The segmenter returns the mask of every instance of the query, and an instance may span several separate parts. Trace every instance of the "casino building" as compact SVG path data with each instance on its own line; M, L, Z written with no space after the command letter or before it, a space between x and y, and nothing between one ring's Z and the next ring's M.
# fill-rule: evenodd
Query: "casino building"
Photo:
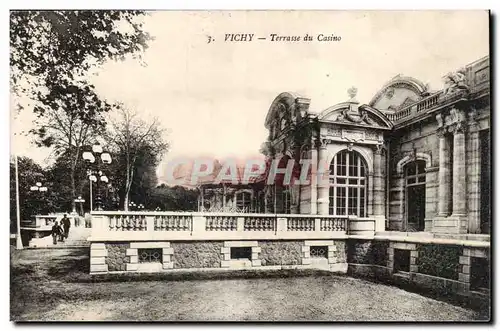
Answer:
M292 92L283 92L274 99L264 122L270 134L261 149L267 160L281 158L284 167L291 158L298 164L301 159L308 159L311 163L327 165L317 167L328 184L319 183L315 171L309 176L311 183L300 185L265 184L257 181L246 187L237 184L231 191L231 205L246 206L245 212L250 212L333 215L375 219L375 231L398 231L458 234L488 234L490 230L491 189L490 102L489 57L484 57L454 72L445 75L443 89L434 91L417 79L400 75L389 80L366 104L357 100L355 87L348 90L349 99L326 109L318 114L309 111L310 99ZM209 182L200 186L201 192L221 192L210 198L225 206L227 187L216 189ZM200 208L210 209L201 193ZM293 171L296 180L301 172ZM237 200L246 198L246 202Z

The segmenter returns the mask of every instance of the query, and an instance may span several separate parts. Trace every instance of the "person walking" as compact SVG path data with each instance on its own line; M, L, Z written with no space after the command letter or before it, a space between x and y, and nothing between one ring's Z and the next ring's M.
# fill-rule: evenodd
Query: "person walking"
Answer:
M55 221L52 227L51 234L53 238L53 244L56 245L57 245L58 237L61 238L62 236L62 229L58 223L59 222Z
M62 220L61 221L62 226L63 225L64 232L64 236L67 240L68 236L71 223L69 219L65 213L64 216Z

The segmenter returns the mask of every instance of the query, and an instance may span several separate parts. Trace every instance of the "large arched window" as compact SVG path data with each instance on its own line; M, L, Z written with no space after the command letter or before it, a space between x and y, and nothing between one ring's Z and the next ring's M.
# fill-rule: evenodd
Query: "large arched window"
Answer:
M330 200L329 209L329 213L333 215L345 216L350 215L355 215L359 217L366 217L366 212L367 174L365 162L359 152L344 150L335 155L330 166L330 187L329 194Z

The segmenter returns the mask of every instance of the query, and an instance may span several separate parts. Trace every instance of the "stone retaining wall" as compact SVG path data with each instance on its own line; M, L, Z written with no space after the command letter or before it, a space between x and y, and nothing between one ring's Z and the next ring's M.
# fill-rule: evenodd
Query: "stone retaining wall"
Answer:
M221 250L223 246L223 242L172 242L171 246L173 250L173 255L172 260L173 264L173 268L177 269L192 268L220 268L222 259Z
M288 269L292 268L307 269L320 269L348 273L353 276L375 279L387 283L402 284L449 293L471 294L471 283L477 283L477 270L485 268L480 266L489 264L489 248L462 246L454 244L415 242L381 239L357 239L339 240L272 240L254 241L250 240L228 241L215 241L129 242L92 243L90 250L90 273L127 272L155 272L196 269ZM154 251L162 258L153 261L140 259L139 253L149 249ZM231 257L232 249L245 247L247 252L241 257ZM398 259L404 259L404 268L401 261L394 263ZM479 287L483 285L473 285Z
M280 241L276 242L268 241L260 241L259 245L261 248L260 258L262 266L281 265L298 265L302 264L302 252L301 248L303 244L303 241Z

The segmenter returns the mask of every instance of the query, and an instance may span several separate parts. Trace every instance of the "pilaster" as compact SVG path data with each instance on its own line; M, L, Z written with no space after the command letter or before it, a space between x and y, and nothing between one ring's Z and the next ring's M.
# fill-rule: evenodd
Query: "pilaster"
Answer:
M439 181L438 194L439 199L438 202L438 216L445 217L449 215L450 207L450 161L449 152L450 148L448 138L445 134L445 130L439 130L437 133L439 140L439 166L438 183Z
M479 130L479 126L474 117L474 111L470 113L470 120L468 124L468 151L469 149L467 160L468 161L467 168L467 184L468 192L467 196L468 218L468 233L481 233L480 224L480 165L481 163Z
M318 154L318 160L317 181L318 179L317 188L317 213L321 215L328 215L329 213L328 206L329 208L329 178L328 180L329 168L327 162L327 145L329 141L325 139L322 139Z

